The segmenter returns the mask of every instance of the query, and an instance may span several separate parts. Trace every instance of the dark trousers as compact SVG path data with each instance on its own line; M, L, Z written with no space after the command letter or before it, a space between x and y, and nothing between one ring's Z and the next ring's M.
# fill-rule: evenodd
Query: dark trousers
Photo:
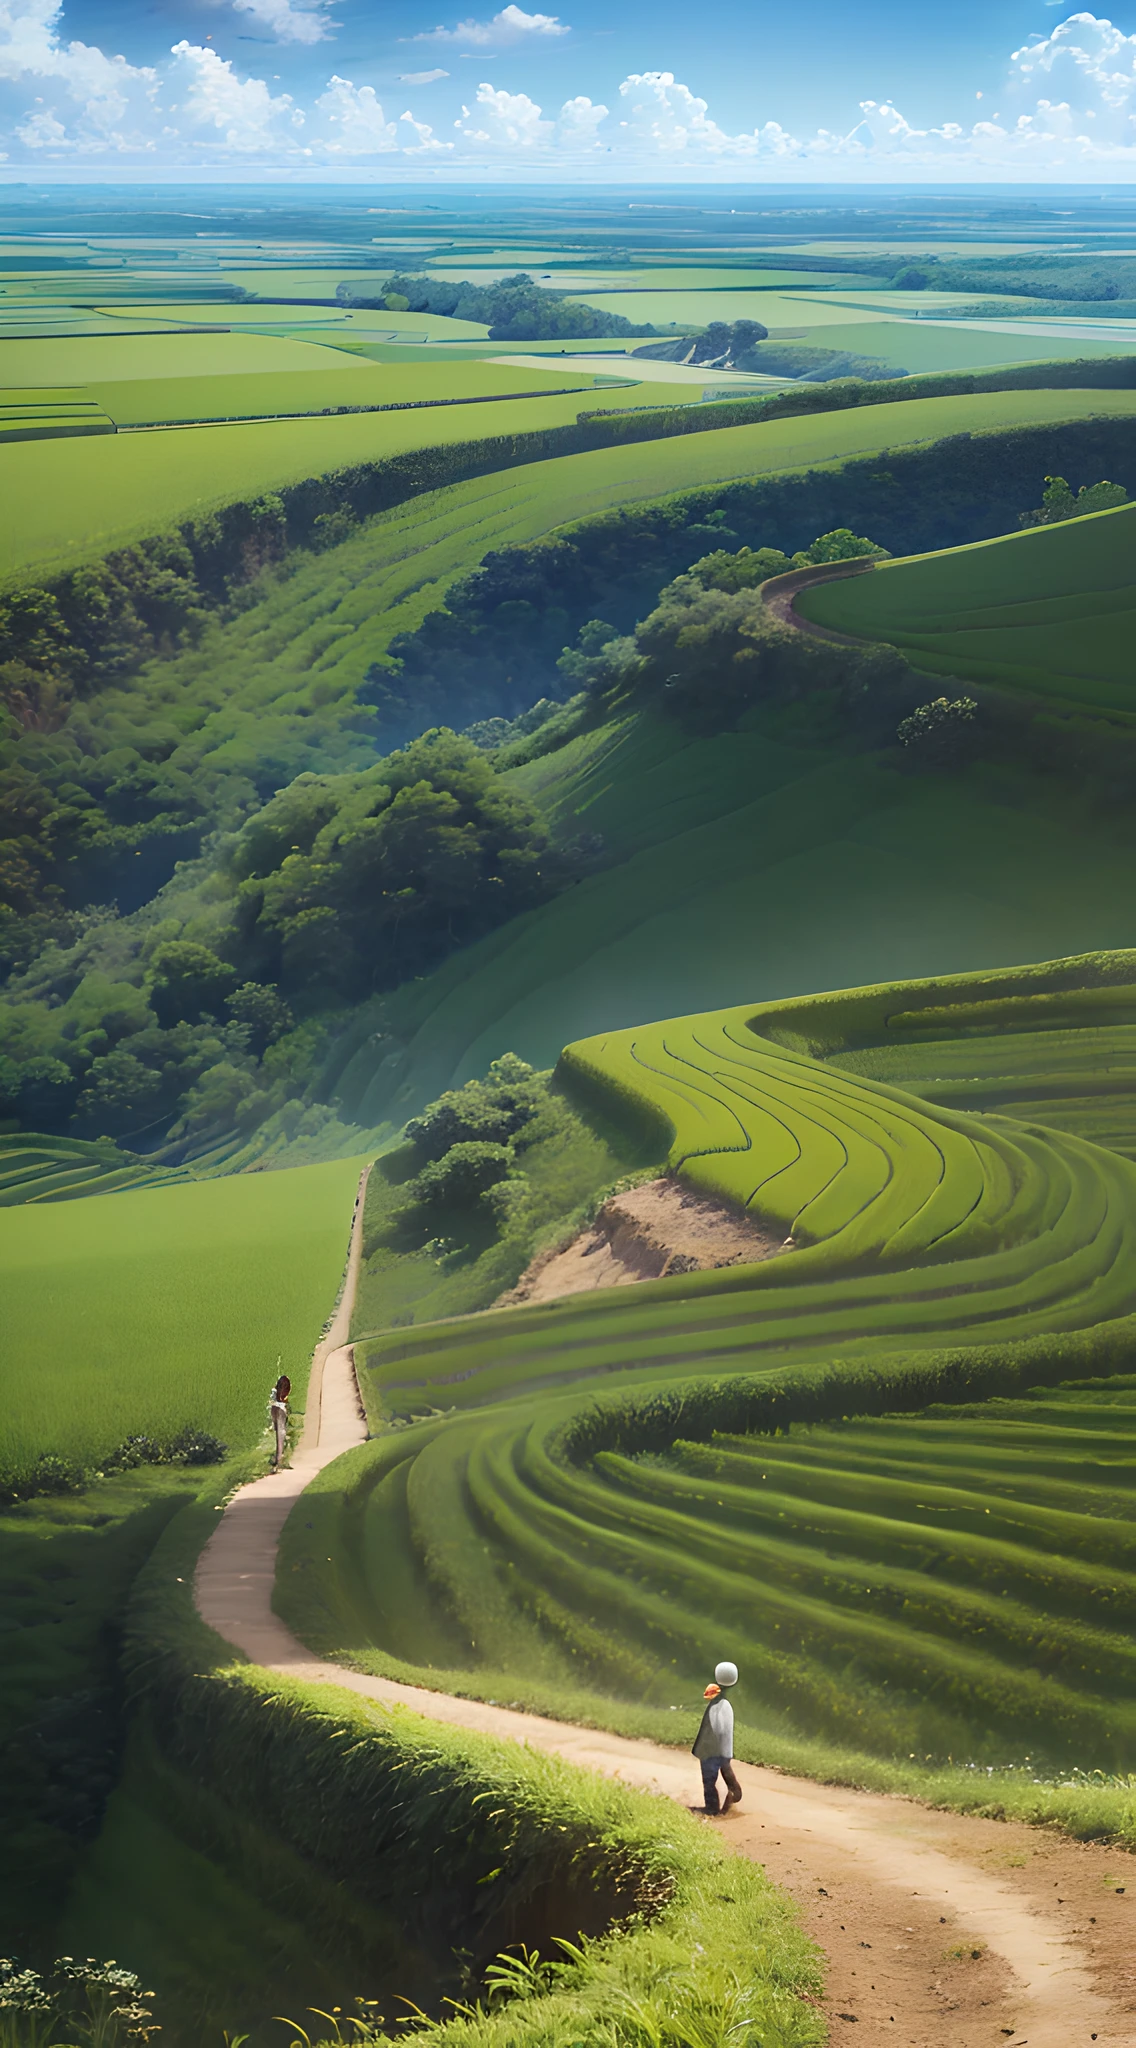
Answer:
M741 1799L741 1788L734 1771L732 1760L720 1757L700 1758L704 1797L705 1811L717 1814L720 1810L720 1801L717 1780L720 1773L734 1802Z

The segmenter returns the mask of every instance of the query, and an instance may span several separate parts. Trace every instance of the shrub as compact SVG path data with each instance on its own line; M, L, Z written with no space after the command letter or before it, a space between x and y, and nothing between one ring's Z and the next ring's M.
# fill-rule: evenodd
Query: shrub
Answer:
M509 1174L512 1162L511 1150L503 1144L475 1140L460 1142L450 1147L443 1157L425 1166L410 1184L408 1192L414 1205L424 1209L466 1209Z
M1041 506L1020 516L1019 525L1025 528L1061 522L1067 519L1114 508L1127 503L1129 494L1124 487L1105 480L1083 487L1075 495L1065 478L1060 476L1046 476Z
M140 1978L112 1960L100 1962L93 1957L78 1961L66 1956L57 1959L48 1974L0 1958L0 2048L49 2048L49 2044L66 2042L69 2048L125 2048L125 2044L149 2041L160 2029L153 2011L154 1992L142 1990Z
M809 548L793 556L792 567L819 565L860 558L889 559L889 551L863 536L856 535L848 527L841 527L818 537Z
M52 1453L44 1453L27 1470L0 1473L0 1507L43 1497L79 1493L105 1475L135 1470L142 1466L175 1465L201 1467L224 1463L229 1447L213 1434L187 1423L172 1438L160 1439L141 1433L131 1436L102 1459L97 1469Z
M897 730L897 738L915 764L938 768L956 766L971 752L976 734L977 704L972 698L963 696L952 701L942 696L921 706L901 722Z
M451 1148L474 1141L502 1147L525 1127L540 1107L541 1091L534 1069L516 1055L508 1052L492 1062L485 1080L472 1080L459 1089L448 1091L406 1126L405 1136L425 1161L441 1161Z

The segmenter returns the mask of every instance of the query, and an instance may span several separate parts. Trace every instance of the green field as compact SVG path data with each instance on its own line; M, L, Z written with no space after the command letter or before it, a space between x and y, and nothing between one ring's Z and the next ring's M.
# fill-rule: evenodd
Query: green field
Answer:
M371 1418L399 1424L324 1478L289 1524L278 1596L311 1642L392 1668L440 1668L457 1689L559 1701L558 1711L660 1715L683 1706L721 1636L723 1610L747 1681L745 1754L801 1758L809 1742L918 1763L1130 1770L1136 1753L1129 1626L1136 1590L1130 1443L1136 1424L1132 1379L1093 1380L1094 1368L1124 1372L1136 1307L1136 1165L1080 1133L1072 1090L1087 1091L1106 1058L1136 1051L1134 953L705 1014L600 1037L568 1048L560 1072L570 1094L670 1126L670 1166L699 1189L741 1204L798 1247L763 1265L710 1271L458 1321L357 1334ZM1043 1058L1055 1031L1063 1047L1064 1127L936 1104L929 1093L944 1056L957 1058L978 1031L994 1041L1003 1088ZM934 1390L1018 1398L922 1412ZM1129 1064L1119 1123L1130 1133L1136 1074ZM866 1406L921 1413L848 1425ZM1109 1137L1095 1102L1090 1128Z
M162 1437L192 1422L241 1451L258 1441L278 1355L301 1396L312 1349L331 1307L344 1262L357 1160L307 1168L120 1193L79 1201L5 1209L0 1217L0 1255L9 1361L21 1372L20 1400L7 1399L0 1428L0 1466L19 1470L48 1450L89 1464L139 1431Z
M115 423L93 393L81 389L55 390L34 388L27 390L0 390L0 442L111 433Z
M835 318L809 339L814 345L848 350L883 361L911 375L937 371L974 370L1035 361L1054 361L1122 352L1128 345L1128 339L1081 339L1071 336L985 331L976 323L969 327L939 324L932 318L882 320L870 314L854 315L844 307L847 325ZM830 304L825 313L835 317L838 308ZM805 307L799 309L805 319Z
M128 332L48 339L15 339L0 343L0 371L5 387L84 385L100 386L127 381L245 375L259 376L272 372L351 371L351 358L272 334L181 332L139 334ZM223 329L225 308L217 308L218 323Z
M1023 689L1077 708L1136 718L1131 656L1133 622L1132 553L1136 509L1122 508L1030 530L969 547L903 559L863 577L803 592L796 607L807 617L836 630L894 643L929 672Z
M580 407L574 396L526 401L522 417L510 402L428 413L318 419L163 433L13 449L9 459L10 490L0 511L0 556L13 570L58 568L239 496L246 497L324 470L431 447L573 422ZM1136 392L1030 391L941 398L775 422L558 458L458 489L497 499L509 537L525 537L589 514L666 492L837 461L883 448L918 445L954 433L1023 425L1136 415ZM471 548L480 538L463 516L462 567L500 539ZM603 404L643 400L635 391L603 393ZM468 494L448 501L464 514L472 501ZM651 402L662 402L664 387L653 386Z
M414 364L375 365L339 352L312 368L255 374L210 375L118 381L92 387L96 397L115 424L188 421L317 412L338 407L414 406L466 400L485 400L529 394L539 397L565 386L584 395L582 402L589 402L595 387L592 374L555 365L550 373L475 361L447 364L444 369Z

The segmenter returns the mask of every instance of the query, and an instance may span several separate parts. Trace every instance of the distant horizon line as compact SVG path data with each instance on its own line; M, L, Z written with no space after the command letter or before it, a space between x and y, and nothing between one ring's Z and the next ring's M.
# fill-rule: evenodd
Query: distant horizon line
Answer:
M688 179L582 179L524 178L487 174L478 180L479 189L495 193L703 193L778 196L827 192L837 195L911 193L966 196L1017 193L1082 196L1095 191L1102 197L1136 197L1136 172L1128 180L1111 182L1087 176L1063 181L979 178L942 181L914 176L859 181L817 178L720 179L708 174ZM27 166L0 166L0 189L35 192L50 184L108 189L183 188L228 184L242 192L309 188L406 194L418 191L460 194L471 200L469 175L408 173L404 178L386 169L369 175L365 169L348 176L331 169L257 166L256 180L240 175L240 165L229 164L157 171L149 167L127 168L112 177L74 165L45 166L34 178L26 175Z

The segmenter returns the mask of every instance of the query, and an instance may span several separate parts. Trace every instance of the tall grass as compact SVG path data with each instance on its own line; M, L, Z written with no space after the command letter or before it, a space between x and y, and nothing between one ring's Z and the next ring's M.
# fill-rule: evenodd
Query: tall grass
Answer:
M264 1425L264 1404L276 1370L289 1371L301 1401L311 1351L332 1306L346 1256L353 1193L360 1162L344 1160L313 1167L132 1191L50 1206L34 1205L0 1211L0 1273L5 1302L5 1390L0 1416L0 1466L18 1471L48 1451L91 1465L130 1435L168 1436L192 1422L240 1450L256 1442Z

